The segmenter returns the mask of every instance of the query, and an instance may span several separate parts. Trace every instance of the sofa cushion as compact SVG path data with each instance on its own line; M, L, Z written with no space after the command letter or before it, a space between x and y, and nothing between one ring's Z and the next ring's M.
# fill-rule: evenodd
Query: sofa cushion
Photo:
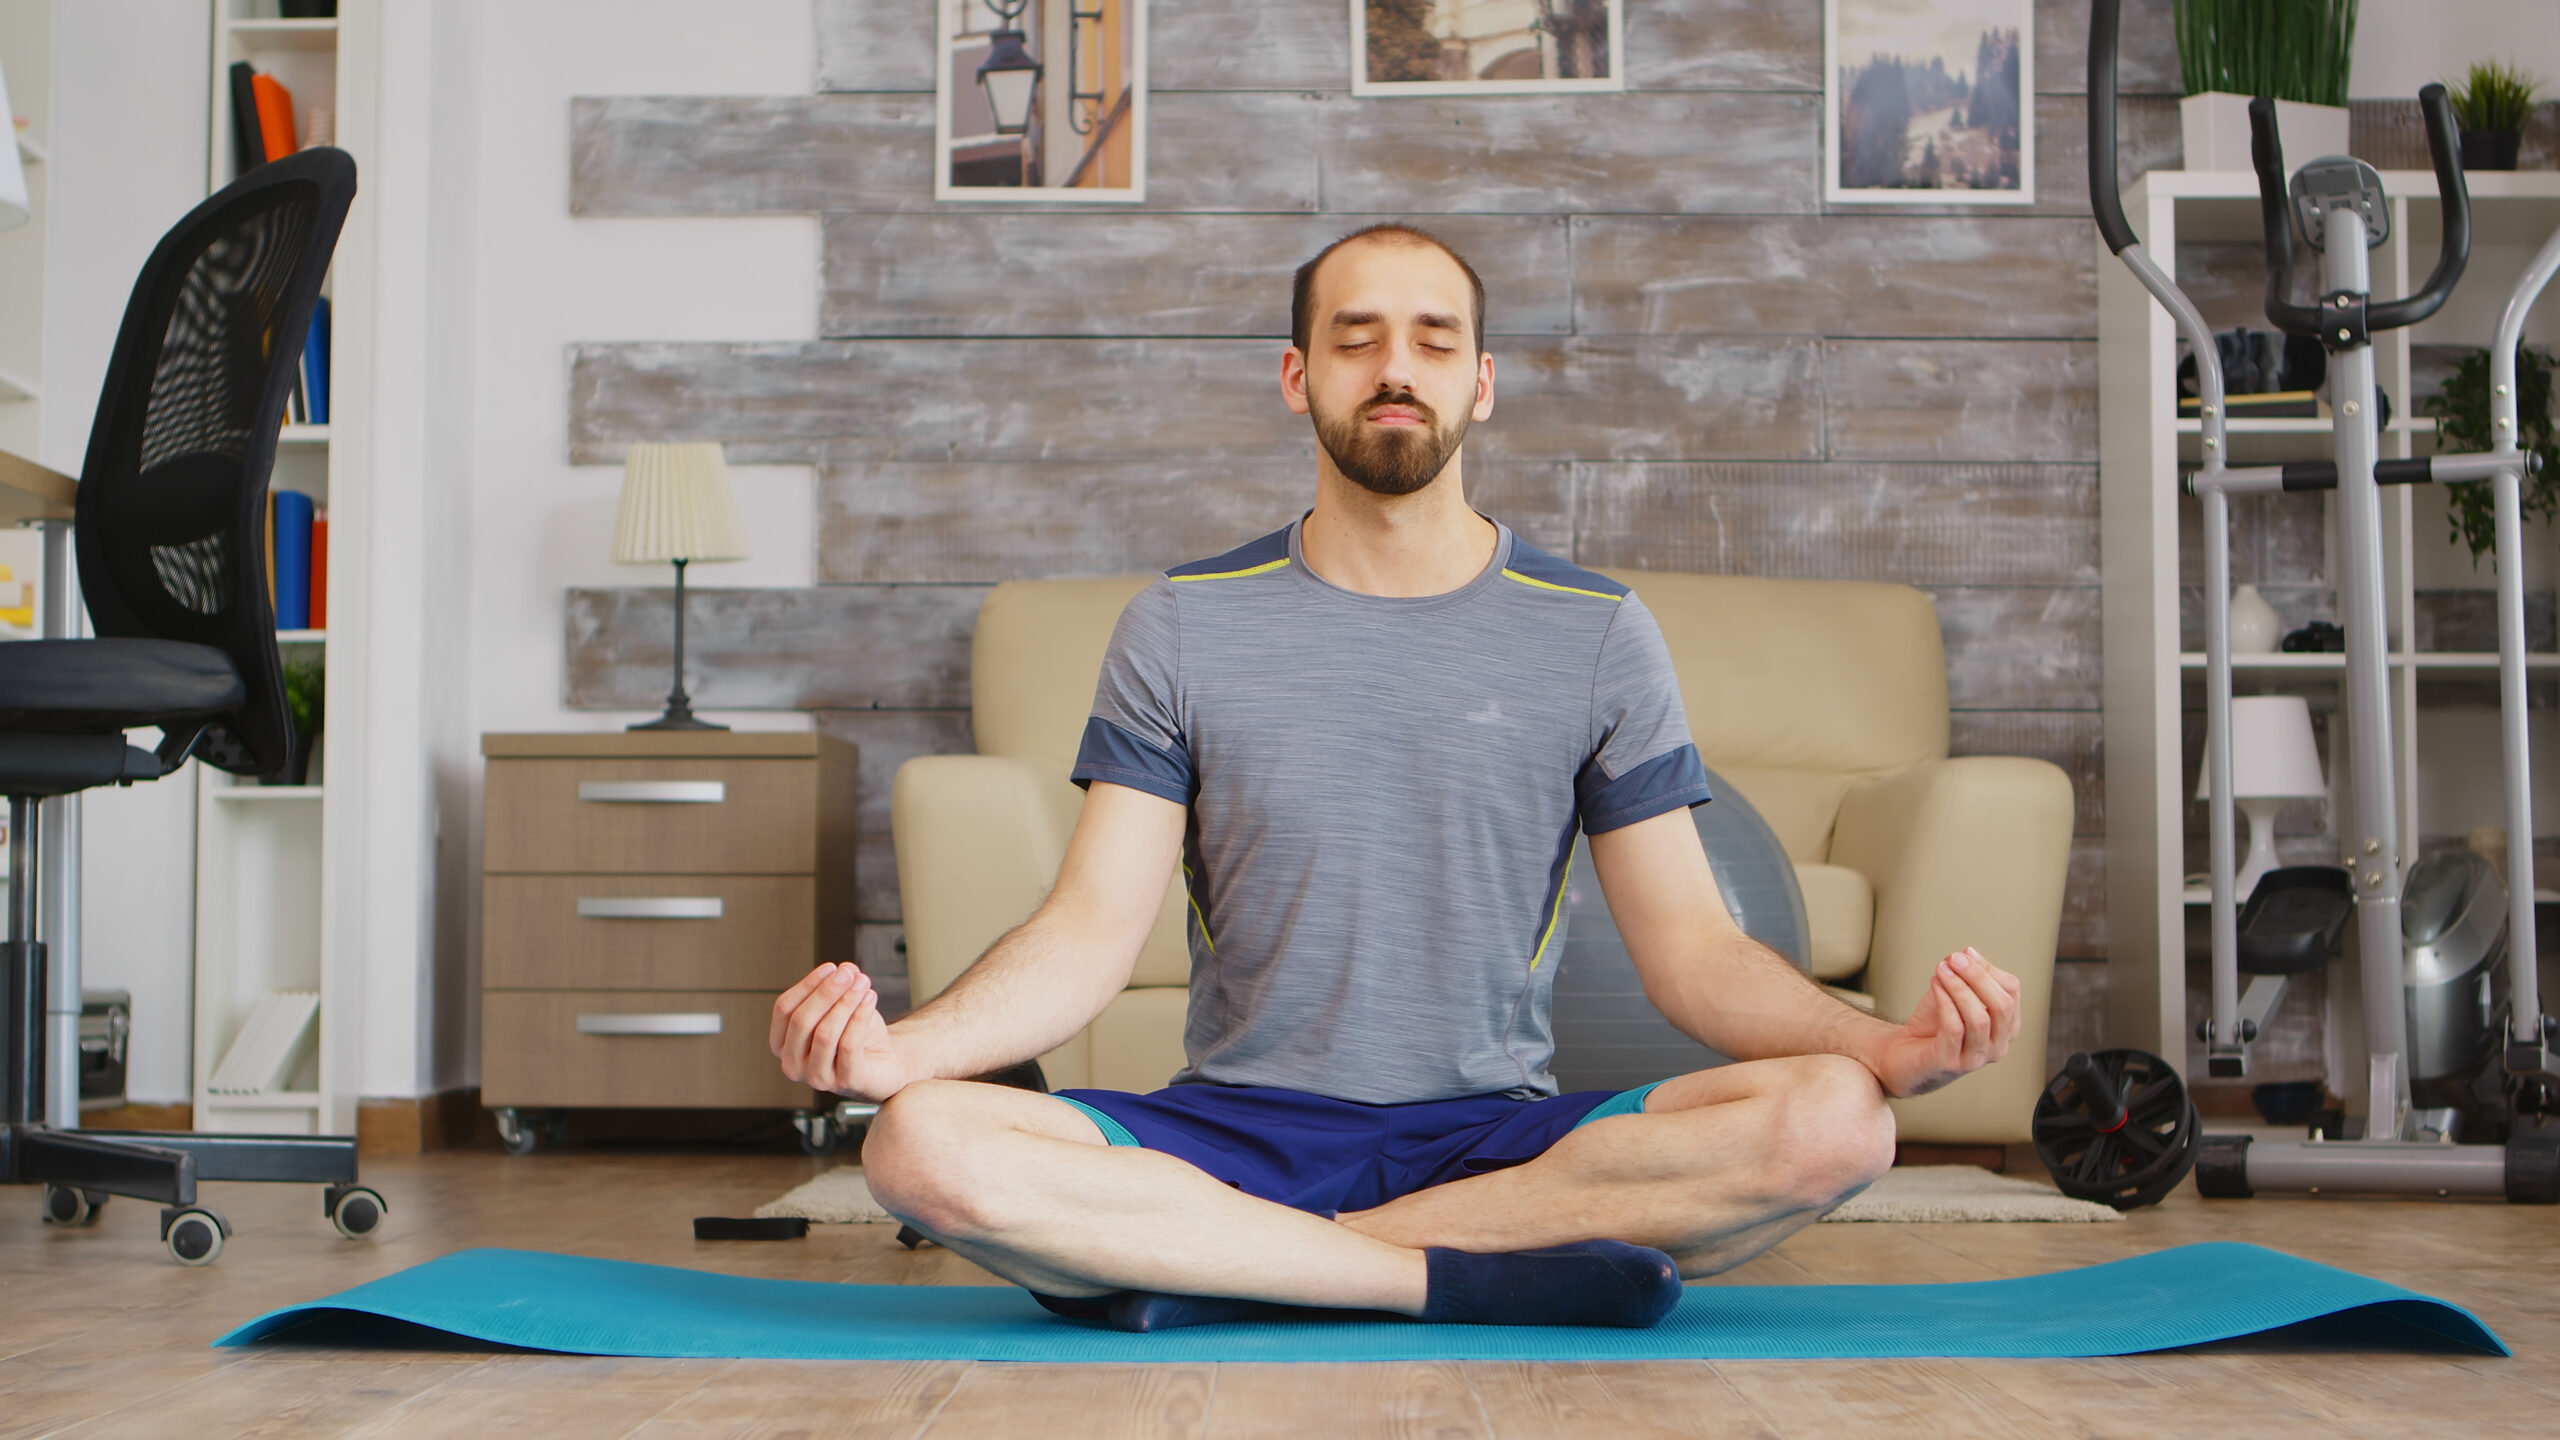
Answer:
M1072 768L1092 705L1107 646L1122 609L1155 575L1132 575L1085 579L1006 582L991 590L978 615L972 643L972 717L978 753L1030 759L1064 778Z
M1794 868L1805 903L1810 934L1812 973L1818 979L1831 982L1855 975L1868 964L1874 917L1874 892L1867 878L1855 870L1824 864L1799 862Z
M1858 780L1886 775L1948 753L1948 706L1943 645L1934 607L1927 594L1906 585L1614 570L1602 572L1633 587L1659 623L1677 671L1692 735L1707 766L1725 776L1781 771ZM1824 859L1838 794L1762 795L1736 777L1796 859Z
M1090 1025L1089 1086L1144 1094L1164 1087L1187 1062L1182 1042L1187 1019L1187 986L1131 988L1120 993Z

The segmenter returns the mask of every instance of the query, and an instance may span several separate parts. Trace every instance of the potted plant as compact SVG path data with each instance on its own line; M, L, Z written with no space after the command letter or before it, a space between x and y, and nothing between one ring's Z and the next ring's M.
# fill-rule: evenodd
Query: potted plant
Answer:
M2460 134L2461 160L2465 170L2516 170L2523 132L2540 97L2540 86L2534 76L2513 66L2492 62L2473 63L2460 81L2446 81Z
M2251 170L2248 104L2253 96L2274 98L2285 152L2292 161L2348 152L2347 87L2358 0L2176 0L2174 18L2185 97L2180 108L2187 170Z
M281 664L292 731L286 767L281 774L267 778L261 783L294 786L309 784L311 761L325 721L325 669L320 659L287 653Z
M2521 510L2525 519L2547 519L2560 513L2560 439L2556 439L2552 411L2555 363L2551 354L2521 345L2517 354L2518 447L2541 456L2541 468L2522 485ZM2489 351L2481 349L2465 354L2452 374L2421 408L2437 420L2439 448L2448 453L2484 453L2492 450ZM2450 539L2466 543L2476 568L2482 556L2495 553L2494 496L2490 484L2445 485Z

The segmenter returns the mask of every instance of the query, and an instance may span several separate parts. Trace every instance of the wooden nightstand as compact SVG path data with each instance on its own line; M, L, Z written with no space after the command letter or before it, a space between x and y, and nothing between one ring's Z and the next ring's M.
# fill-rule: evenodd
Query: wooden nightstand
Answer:
M571 1107L791 1108L806 1130L824 1099L784 1078L766 1045L771 1001L823 957L852 955L855 750L816 734L697 732L484 735L482 1095L512 1153L535 1147L535 1112Z

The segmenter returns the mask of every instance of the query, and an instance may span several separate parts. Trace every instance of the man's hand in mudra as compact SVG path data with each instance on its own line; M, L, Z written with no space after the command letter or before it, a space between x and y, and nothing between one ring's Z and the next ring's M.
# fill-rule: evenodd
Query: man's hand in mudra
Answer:
M776 999L768 1042L787 1078L818 1090L875 1102L884 1101L915 1078L879 1013L877 992L868 976L853 964L822 964Z
M1887 1094L1900 1098L1926 1094L2005 1056L2020 1027L2020 981L1968 948L1943 959L1933 973L1929 989L1906 1022L1868 1060Z

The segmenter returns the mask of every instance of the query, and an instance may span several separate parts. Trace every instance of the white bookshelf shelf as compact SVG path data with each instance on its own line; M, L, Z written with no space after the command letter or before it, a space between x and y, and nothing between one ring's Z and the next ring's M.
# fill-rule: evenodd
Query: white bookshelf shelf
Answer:
M317 801L323 797L323 787L318 785L292 786L269 786L249 784L215 789L211 793L216 803L229 805L278 804L305 801Z
M44 145L21 132L14 136L21 161L25 163L47 163L49 159L48 151Z
M36 382L0 369L0 403L40 400L42 388Z
M2404 652L2392 652L2386 659L2394 669L2448 672L2497 672L2500 657L2489 652ZM2326 652L2275 653L2233 656L2234 671L2313 671L2344 672L2345 655ZM2524 656L2527 671L2560 669L2560 653L2536 652ZM2179 661L2182 670L2203 671L2208 658L2200 652L2180 652Z
M266 18L230 18L223 22L225 31L245 50L251 53L278 51L318 54L334 56L338 41L338 21L334 18L304 19Z
M327 631L320 629L279 630L276 637L279 645L306 645L325 644L327 639Z
M329 425L287 424L280 428L278 439L281 445L327 445L331 439Z

